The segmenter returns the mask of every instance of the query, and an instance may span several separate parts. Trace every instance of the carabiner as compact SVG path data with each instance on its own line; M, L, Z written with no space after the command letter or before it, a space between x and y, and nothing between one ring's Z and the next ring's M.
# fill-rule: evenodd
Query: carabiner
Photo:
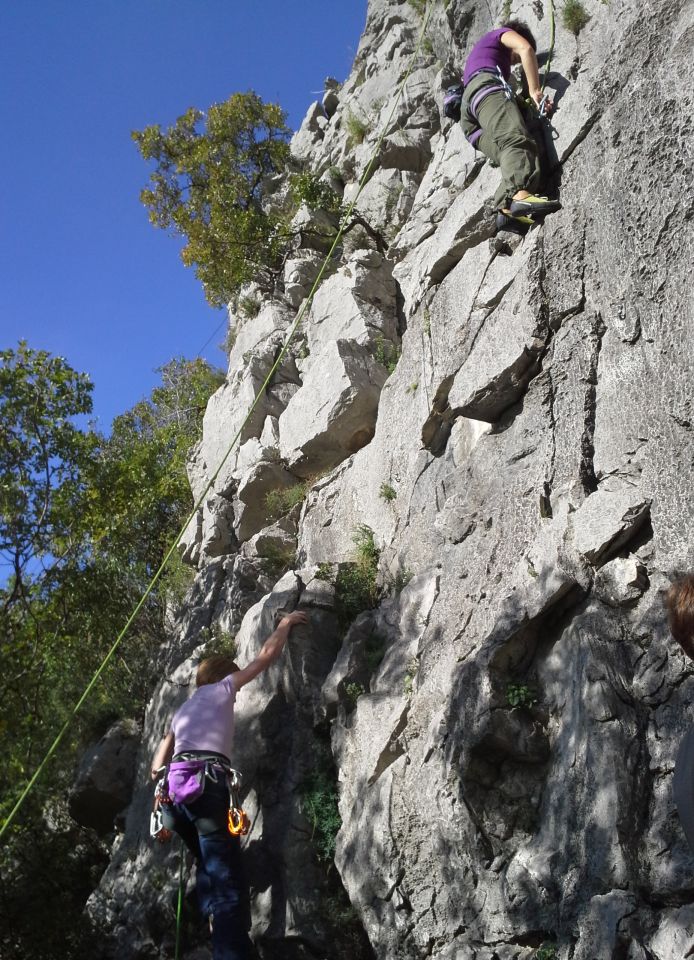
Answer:
M250 821L246 813L240 808L234 806L230 806L228 816L228 831L233 836L246 835L250 828Z

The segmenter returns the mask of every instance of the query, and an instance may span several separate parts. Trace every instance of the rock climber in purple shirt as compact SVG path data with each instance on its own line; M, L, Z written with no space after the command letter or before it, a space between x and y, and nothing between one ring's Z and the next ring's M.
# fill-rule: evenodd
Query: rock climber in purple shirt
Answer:
M540 82L535 39L528 26L523 21L513 20L486 34L474 45L466 61L463 76L464 89L461 120L466 139L501 169L502 182L495 196L496 207L506 218L526 223L534 222L532 217L559 209L561 203L538 194L541 180L540 156L537 144L528 129L510 84L512 65L521 64L528 86L529 96L539 109L544 100ZM547 98L544 102L545 115L551 112L552 104Z
M250 922L248 895L241 863L240 837L231 835L228 828L230 793L228 780L234 723L234 703L238 691L273 663L280 656L293 626L309 623L307 614L297 611L282 618L253 661L241 670L230 656L218 655L203 660L197 669L195 694L174 713L170 731L163 738L152 760L151 778L157 780L166 765L168 782L167 803L161 806L163 826L178 833L197 860L196 884L201 911L210 917L214 960L247 960L250 947L248 933Z

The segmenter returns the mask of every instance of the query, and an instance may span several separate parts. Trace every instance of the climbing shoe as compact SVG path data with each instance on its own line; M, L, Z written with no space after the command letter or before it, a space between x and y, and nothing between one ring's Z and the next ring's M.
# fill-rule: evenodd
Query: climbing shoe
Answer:
M523 216L514 217L510 213L499 211L496 216L496 232L504 231L509 232L523 236L527 233L529 228L534 222L531 217Z
M534 215L552 212L561 208L561 203L557 200L552 200L546 197L531 195L521 200L513 200L510 205L510 213L515 216L522 215Z

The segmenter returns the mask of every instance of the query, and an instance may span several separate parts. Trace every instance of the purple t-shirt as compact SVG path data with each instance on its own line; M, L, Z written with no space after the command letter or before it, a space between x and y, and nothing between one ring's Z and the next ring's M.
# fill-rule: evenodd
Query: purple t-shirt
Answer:
M198 688L190 699L179 708L175 714L171 725L175 738L174 755L191 751L209 751L221 754L231 760L231 754L234 724L234 705L236 692L232 674L217 683L204 685Z
M512 28L506 27L501 27L486 34L474 45L468 57L464 68L463 79L464 84L468 83L473 74L482 69L489 69L495 72L498 65L501 69L504 78L508 80L510 75L512 51L501 43L500 39L503 34Z

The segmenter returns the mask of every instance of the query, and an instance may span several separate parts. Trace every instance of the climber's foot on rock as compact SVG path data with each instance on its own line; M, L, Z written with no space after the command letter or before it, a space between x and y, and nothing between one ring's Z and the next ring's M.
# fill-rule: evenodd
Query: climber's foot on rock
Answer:
M526 216L514 216L507 210L502 210L497 213L496 218L496 232L505 231L517 234L523 236L527 233L529 228L534 222L533 218Z
M512 216L520 216L524 215L529 216L548 213L555 211L561 208L561 203L557 200L553 200L546 197L530 194L526 197L518 200L512 200L509 211Z

